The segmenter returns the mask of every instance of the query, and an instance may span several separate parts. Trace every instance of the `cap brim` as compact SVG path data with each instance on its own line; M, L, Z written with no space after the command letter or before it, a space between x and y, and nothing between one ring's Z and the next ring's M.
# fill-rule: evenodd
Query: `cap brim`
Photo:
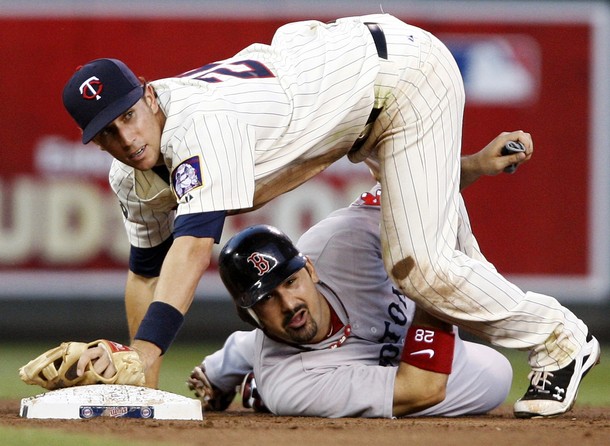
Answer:
M89 143L95 136L98 133L131 107L144 95L144 86L140 85L131 90L127 95L109 105L96 116L86 127L83 131L82 138L82 142L85 144Z

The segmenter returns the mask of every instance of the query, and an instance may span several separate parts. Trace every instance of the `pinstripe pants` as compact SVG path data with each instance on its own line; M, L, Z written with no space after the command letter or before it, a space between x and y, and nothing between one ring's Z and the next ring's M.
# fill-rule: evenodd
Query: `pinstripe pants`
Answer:
M553 297L523 291L505 279L483 256L471 231L467 213L459 190L462 125L465 97L462 78L456 63L448 49L434 36L420 29L407 25L388 15L367 16L365 20L379 23L386 37L389 63L383 60L379 81L394 79L396 86L379 88L386 106L375 123L366 144L376 153L380 164L380 181L382 185L382 239L385 264L389 274L402 291L429 312L496 345L509 348L530 350L530 365L537 370L554 370L566 366L582 348L587 332L585 324Z

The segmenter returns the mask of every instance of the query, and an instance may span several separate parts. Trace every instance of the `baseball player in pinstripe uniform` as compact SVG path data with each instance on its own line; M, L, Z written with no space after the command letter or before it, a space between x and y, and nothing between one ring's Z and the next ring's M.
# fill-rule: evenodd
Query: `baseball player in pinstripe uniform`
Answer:
M169 348L191 303L198 282L209 265L213 244L219 240L226 213L248 210L261 205L307 180L346 154L354 162L373 159L379 162L379 178L382 189L382 250L389 275L399 288L427 311L452 324L458 324L497 345L530 350L531 378L529 391L515 406L517 416L548 416L565 412L572 406L582 376L599 360L599 344L581 321L551 297L522 291L507 281L475 250L471 253L458 252L460 152L464 91L459 69L446 47L432 35L386 14L338 19L329 25L314 20L288 24L277 30L271 45L254 44L229 59L201 67L176 78L159 80L143 85L121 61L100 58L85 65L71 77L64 89L64 106L82 129L82 142L92 141L116 158L109 179L122 205L129 240L132 246L126 300L133 343L147 368L148 385L156 386L160 356ZM79 372L91 358L102 371L109 363L102 349L93 349L82 356ZM528 156L533 148L530 136L518 131L505 138L522 142ZM551 396L546 386L566 388L563 394ZM507 156L507 164L522 161L524 154Z

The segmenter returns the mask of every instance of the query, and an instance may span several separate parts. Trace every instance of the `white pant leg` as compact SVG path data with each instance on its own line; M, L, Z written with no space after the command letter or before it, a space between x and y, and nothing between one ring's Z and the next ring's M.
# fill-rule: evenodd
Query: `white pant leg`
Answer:
M568 365L584 344L587 327L554 298L533 293L525 293L502 277L481 255L469 256L457 250L460 213L459 179L463 108L465 99L462 79L455 61L446 47L432 35L416 28L389 20L380 22L388 43L389 60L397 64L401 79L373 128L373 132L380 164L383 221L382 238L386 268L396 283L408 296L433 313L500 346L532 350L529 363L535 368L556 369ZM476 241L469 229L460 238L477 250Z

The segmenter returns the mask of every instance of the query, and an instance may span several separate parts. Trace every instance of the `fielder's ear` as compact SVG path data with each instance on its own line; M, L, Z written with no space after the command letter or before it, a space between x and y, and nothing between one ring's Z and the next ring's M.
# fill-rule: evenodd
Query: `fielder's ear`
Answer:
M159 107L157 97L153 87L149 84L145 84L143 98L146 104L151 108L153 112L157 111Z

